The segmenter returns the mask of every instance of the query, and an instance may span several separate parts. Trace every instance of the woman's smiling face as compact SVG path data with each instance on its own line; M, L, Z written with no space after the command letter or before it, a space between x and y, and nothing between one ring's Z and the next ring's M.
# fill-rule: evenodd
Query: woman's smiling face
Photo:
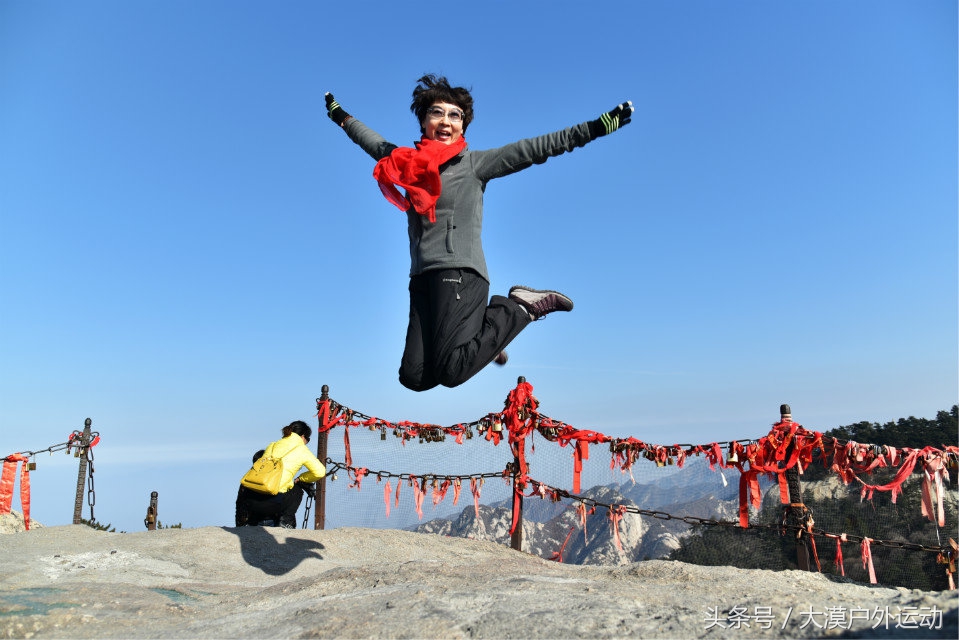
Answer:
M463 131L463 112L457 105L443 102L438 102L433 104L427 112L426 116L421 124L426 138L438 141L447 144L452 144L461 138Z

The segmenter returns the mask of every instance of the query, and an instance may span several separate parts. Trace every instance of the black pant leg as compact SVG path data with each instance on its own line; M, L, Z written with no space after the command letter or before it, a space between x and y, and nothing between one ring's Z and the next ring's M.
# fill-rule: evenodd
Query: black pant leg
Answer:
M273 495L265 494L248 489L244 491L242 508L247 514L249 525L276 525L283 509L283 494Z
M296 519L296 514L300 506L304 492L303 488L298 483L294 483L293 487L287 492L280 494L282 497L282 510L279 516L278 526L290 528L296 528L297 524Z
M455 387L467 381L491 362L531 321L528 313L520 305L502 296L489 297L489 283L473 270L465 269L438 272L433 284L434 304L434 360L435 376L441 385Z
M235 527L245 526L250 523L249 510L247 504L245 495L247 490L245 486L239 485L235 508Z
M409 288L410 298L409 320L405 346L399 371L399 381L406 387L415 391L424 391L437 386L438 382L434 374L432 357L433 347L433 309L430 279L427 274L411 277Z

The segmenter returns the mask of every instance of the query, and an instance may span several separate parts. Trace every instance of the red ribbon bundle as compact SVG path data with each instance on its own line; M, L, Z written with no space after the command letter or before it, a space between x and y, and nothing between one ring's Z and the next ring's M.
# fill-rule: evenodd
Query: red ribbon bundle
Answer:
M20 454L11 454L4 459L2 474L0 478L0 516L11 512L17 465L22 462L20 478L20 497L25 529L30 530L30 484L28 458Z
M419 214L427 216L430 222L436 222L435 211L436 203L441 194L442 185L438 167L447 162L458 154L466 147L465 139L461 137L450 145L424 137L415 144L416 148L398 147L392 151L390 155L377 162L373 174L384 196L393 204L405 212L412 206ZM403 188L406 192L406 196L400 193L397 187Z

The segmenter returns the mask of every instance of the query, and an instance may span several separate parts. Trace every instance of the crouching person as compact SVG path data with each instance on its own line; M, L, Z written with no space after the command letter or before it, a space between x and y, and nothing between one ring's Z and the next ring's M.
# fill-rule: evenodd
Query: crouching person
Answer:
M282 429L282 439L269 444L262 455L280 460L280 477L277 495L256 491L242 485L237 497L236 508L236 526L256 525L270 521L283 528L296 528L296 514L300 506L304 493L312 490L312 484L325 476L326 471L324 465L312 454L307 446L313 433L311 427L302 421L294 421ZM304 466L308 470L297 477L296 475Z

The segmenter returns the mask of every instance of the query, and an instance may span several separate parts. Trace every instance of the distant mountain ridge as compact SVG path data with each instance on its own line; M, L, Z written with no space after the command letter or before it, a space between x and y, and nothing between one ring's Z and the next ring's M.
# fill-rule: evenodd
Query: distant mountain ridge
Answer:
M606 505L629 505L645 510L660 511L678 518L664 519L627 512L618 520L618 546L608 507L599 506L587 517L584 533L580 515L571 500L554 501L533 497L524 499L523 518L523 550L546 559L556 559L561 552L563 562L574 564L623 565L646 559L663 558L679 547L681 538L689 534L692 525L679 518L684 516L730 521L738 517L738 482L723 486L715 477L693 484L681 483L689 478L671 477L655 483L626 483L592 487L581 494L584 498ZM491 505L480 505L478 518L474 506L467 506L455 519L438 518L411 528L416 532L491 541L509 545L512 516L512 500L505 500Z

